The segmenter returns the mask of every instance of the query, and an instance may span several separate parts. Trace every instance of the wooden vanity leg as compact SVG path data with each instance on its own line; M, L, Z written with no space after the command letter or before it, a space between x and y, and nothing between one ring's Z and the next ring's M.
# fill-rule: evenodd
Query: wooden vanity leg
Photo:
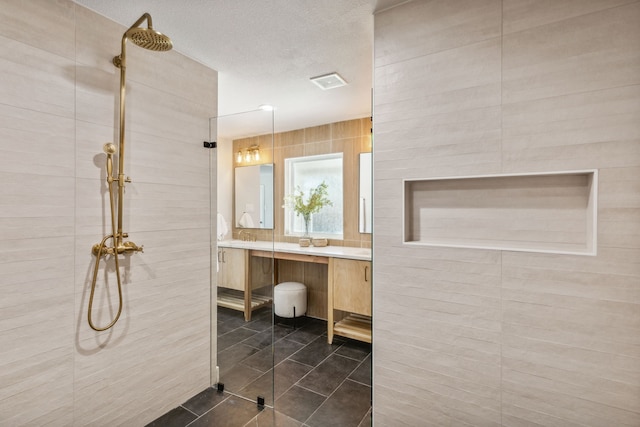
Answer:
M327 329L328 343L332 344L334 332L334 328L333 297L333 271L334 267L333 258L329 258L328 266L327 295Z
M246 323L247 322L251 320L252 309L251 308L251 290L249 287L245 292L244 311L244 315Z
M245 321L247 322L251 320L252 309L251 302L252 299L251 268L250 250L245 250L245 268L244 293L244 313Z

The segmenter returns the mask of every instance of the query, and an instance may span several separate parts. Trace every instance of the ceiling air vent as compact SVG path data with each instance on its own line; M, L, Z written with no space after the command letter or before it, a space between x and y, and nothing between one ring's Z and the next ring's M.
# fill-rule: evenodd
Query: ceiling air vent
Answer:
M344 86L348 83L337 73L333 71L333 73L323 75L311 78L310 80L319 87L323 90L333 89Z

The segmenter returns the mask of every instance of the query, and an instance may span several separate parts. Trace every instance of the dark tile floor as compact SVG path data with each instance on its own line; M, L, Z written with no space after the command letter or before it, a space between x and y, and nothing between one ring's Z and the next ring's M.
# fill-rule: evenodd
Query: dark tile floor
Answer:
M362 427L371 425L371 345L337 336L331 346L327 342L325 321L305 317L296 319L295 329L289 319L272 327L270 308L254 311L251 322L245 322L240 312L218 307L218 364L220 368L220 382L224 384L224 393L210 387L151 423L146 427L202 427L206 426L251 427L273 426L294 427ZM255 401L259 395L265 398L266 407L260 409Z

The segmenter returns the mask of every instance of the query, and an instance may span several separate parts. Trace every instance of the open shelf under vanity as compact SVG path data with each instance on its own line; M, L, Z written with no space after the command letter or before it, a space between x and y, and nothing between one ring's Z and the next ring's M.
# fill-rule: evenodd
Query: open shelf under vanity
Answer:
M334 324L333 329L333 334L369 343L372 343L372 322L371 317L353 313Z
M245 311L245 297L244 292L232 289L218 288L217 303L218 306L240 311ZM270 297L253 293L251 296L250 306L252 311L266 305L271 304L272 298Z

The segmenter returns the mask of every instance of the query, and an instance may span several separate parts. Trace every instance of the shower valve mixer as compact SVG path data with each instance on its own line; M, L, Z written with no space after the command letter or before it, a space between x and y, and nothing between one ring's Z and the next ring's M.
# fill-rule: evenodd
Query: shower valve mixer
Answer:
M99 252L102 255L113 255L117 252L117 254L130 253L135 253L139 252L144 253L144 245L137 246L134 242L127 241L117 246L117 251L115 247L104 247L100 251L100 244L93 245L92 250L93 255L97 256Z

